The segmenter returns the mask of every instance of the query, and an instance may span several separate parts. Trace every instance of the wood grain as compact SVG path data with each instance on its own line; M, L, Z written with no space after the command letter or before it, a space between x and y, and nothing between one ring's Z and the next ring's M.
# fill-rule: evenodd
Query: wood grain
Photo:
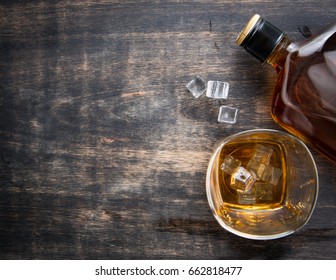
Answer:
M316 209L309 223L300 231L288 237L270 242L246 240L233 235L221 229L212 216L205 194L205 176L207 165L215 143L224 137L243 130L255 128L272 128L281 130L271 119L269 110L272 90L275 84L275 73L266 65L262 66L234 43L236 36L253 13L259 13L287 32L295 40L303 40L302 30L314 32L334 20L336 9L333 1L172 1L0 1L0 259L283 259L332 259L336 257L335 165L313 151L320 174L320 192ZM185 84L197 74L205 80L214 79L230 82L229 100L217 101L202 97L195 99L186 91ZM237 123L233 125L217 124L218 107L223 104L239 108Z

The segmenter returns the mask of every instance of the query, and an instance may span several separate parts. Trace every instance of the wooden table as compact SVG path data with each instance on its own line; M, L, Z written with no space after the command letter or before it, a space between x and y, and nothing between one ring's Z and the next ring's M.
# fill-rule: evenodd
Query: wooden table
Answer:
M335 1L148 1L1 1L0 10L0 259L332 259L336 258L336 184L335 165L312 150L319 171L320 181L319 198L313 215L307 225L296 233L284 238L271 241L255 241L241 238L223 230L215 220L208 205L205 190L206 167L216 141L234 133L255 128L268 128L282 130L272 119L269 111L272 93L275 83L275 71L269 66L261 64L235 44L235 38L253 13L258 13L289 34L293 40L302 40L325 25L335 20L336 8ZM196 74L207 80L222 80L230 83L229 99L218 101L202 97L195 99L184 87ZM232 125L217 123L218 108L221 104L239 108L237 123Z

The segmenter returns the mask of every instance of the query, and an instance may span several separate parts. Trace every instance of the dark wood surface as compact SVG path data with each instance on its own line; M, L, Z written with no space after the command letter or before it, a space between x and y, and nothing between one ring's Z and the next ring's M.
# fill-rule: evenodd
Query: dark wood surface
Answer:
M214 219L208 205L205 190L206 168L215 143L219 140L234 133L253 128L270 128L282 130L271 118L269 111L272 93L275 83L275 72L270 66L262 65L234 43L235 38L252 14L259 13L283 30L294 40L302 40L325 25L335 20L336 8L335 1L105 1L0 1L0 259L332 259L336 258L336 184L335 165L312 150L320 175L320 190L316 208L308 224L295 234L274 241L256 241L240 238L222 229ZM215 79L230 82L229 98L223 102L204 98L195 99L186 90L185 84L197 74L205 80ZM239 108L237 124L232 125L217 123L218 107L223 104Z

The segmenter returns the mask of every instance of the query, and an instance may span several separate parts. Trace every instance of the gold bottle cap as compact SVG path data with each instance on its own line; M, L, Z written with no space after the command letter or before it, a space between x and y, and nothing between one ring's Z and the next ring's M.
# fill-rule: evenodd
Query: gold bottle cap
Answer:
M247 24L243 30L241 31L236 40L236 44L238 45L241 45L245 39L249 34L253 28L260 18L260 15L256 14L252 16L252 17Z

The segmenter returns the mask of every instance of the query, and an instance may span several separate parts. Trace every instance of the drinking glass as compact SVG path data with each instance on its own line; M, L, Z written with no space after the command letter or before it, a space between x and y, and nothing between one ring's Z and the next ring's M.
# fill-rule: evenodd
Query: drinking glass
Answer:
M265 129L256 129L235 134L222 140L215 150L209 162L206 180L206 189L208 201L214 216L220 225L228 231L242 237L263 240L279 238L291 234L304 226L311 216L315 206L318 193L318 173L313 157L306 145L296 137L281 131Z

